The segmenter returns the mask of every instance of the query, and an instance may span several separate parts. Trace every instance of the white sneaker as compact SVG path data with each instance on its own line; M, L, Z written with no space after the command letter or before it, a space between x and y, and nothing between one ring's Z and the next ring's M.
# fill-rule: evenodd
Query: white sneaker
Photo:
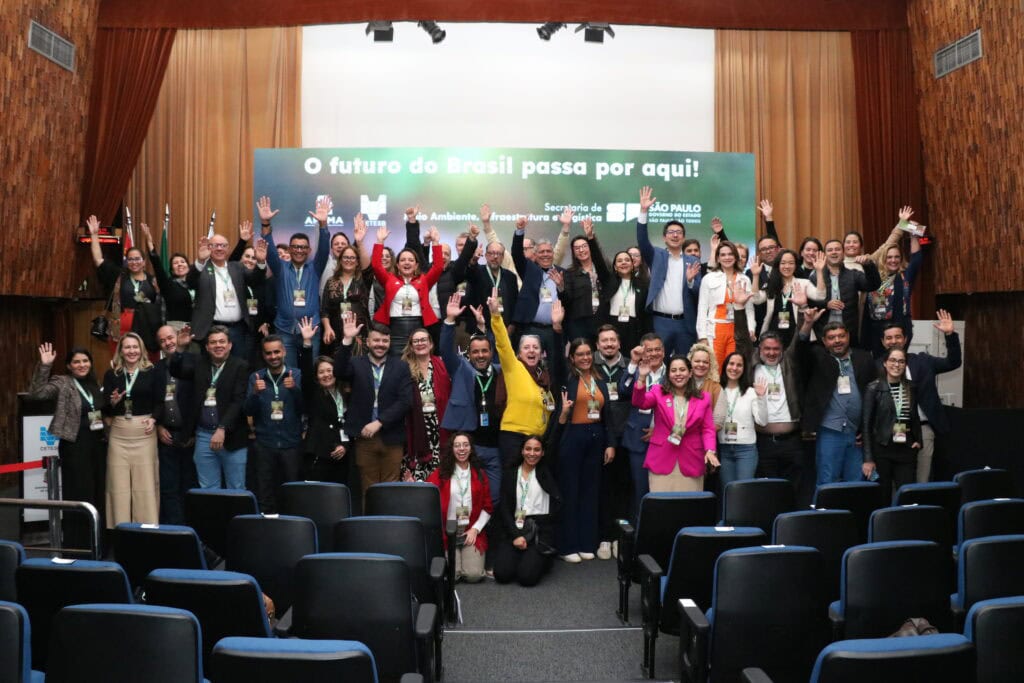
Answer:
M611 545L611 553L613 557L618 558L618 554L619 546L618 540L614 540Z
M560 556L560 559L568 563L580 563L582 560L581 555L576 553L572 553L572 554Z
M578 554L581 559L584 560L593 560L596 556L592 553L586 553L582 552Z
M612 555L612 547L610 542L605 541L600 543L599 547L596 554L598 559L605 560L611 559Z

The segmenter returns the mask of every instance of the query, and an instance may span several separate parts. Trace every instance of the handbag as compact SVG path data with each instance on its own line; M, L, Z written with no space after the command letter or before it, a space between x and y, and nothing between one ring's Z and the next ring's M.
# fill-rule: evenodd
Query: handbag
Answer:
M90 335L98 339L105 341L110 338L110 320L106 315L112 311L115 290L116 292L120 282L120 276L112 290L102 314L92 319L90 325Z

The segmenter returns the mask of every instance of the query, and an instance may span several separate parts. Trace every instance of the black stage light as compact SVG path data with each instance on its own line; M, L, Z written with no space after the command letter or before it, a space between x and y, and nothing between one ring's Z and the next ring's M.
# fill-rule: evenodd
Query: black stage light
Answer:
M365 32L368 36L372 31L374 42L392 42L394 35L394 29L391 21L372 21L367 24Z
M580 30L584 30L584 34L585 42L604 43L604 34L607 33L610 37L615 38L615 33L611 26L607 23L600 23L588 22L580 25L575 31L577 34Z
M432 21L420 21L417 25L430 35L431 39L434 44L438 44L444 40L446 36L446 31L440 28L436 22Z
M561 22L547 22L536 29L538 35L541 39L546 41L550 40L552 34L567 26L566 24Z

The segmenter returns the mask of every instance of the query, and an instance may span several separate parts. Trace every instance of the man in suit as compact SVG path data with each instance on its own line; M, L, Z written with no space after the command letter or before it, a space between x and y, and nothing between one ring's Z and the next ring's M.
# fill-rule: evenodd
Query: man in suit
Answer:
M929 480L935 445L935 434L944 435L949 433L950 425L937 391L936 375L960 368L962 361L962 350L958 334L954 330L952 316L946 311L941 309L937 311L938 322L933 325L945 335L947 354L945 358L923 353L907 353L906 375L915 385L921 421L922 447L918 452L916 481L923 484ZM906 332L901 323L896 322L887 326L883 331L882 345L886 348L906 348L907 341Z
M399 358L389 356L390 329L378 323L372 323L366 339L367 353L361 357L351 358L352 346L363 325L356 325L355 316L350 312L343 316L343 339L335 357L335 377L351 385L351 395L359 400L352 400L345 415L344 429L355 442L356 462L360 472L363 495L371 484L399 481L404 447L406 441L405 418L411 407L414 387L408 365Z
M621 439L621 443L628 451L633 490L630 508L631 520L636 523L641 499L649 490L647 471L643 467L647 452L653 419L651 410L641 410L631 405ZM664 359L665 355L665 345L656 333L648 333L641 338L641 345L630 350L630 361L625 372L619 373L618 388L618 395L631 397L639 374L638 368L641 361L646 361L651 370L646 379L647 388L661 381L665 371Z
M651 188L644 186L640 192L640 213L637 220L637 239L643 260L650 270L651 276L646 305L652 316L654 333L663 341L665 353L669 355L685 355L696 341L697 298L700 287L700 258L684 255L682 247L685 236L685 227L679 221L669 221L664 227L665 248L655 248L649 239L647 229L648 211L655 202Z
M552 304L556 298L560 298L563 288L564 269L554 264L554 248L549 240L543 239L534 242L534 260L528 259L524 249L526 217L518 217L511 250L516 269L522 279L522 285L517 298L513 318L520 334L530 334L538 336L546 356L551 376L557 377L561 376L563 350L556 348L551 312ZM559 218L564 223L571 222L573 212L567 208Z
M456 270L463 269L462 278L467 282L465 302L472 306L485 306L493 288L497 288L499 298L501 314L507 328L513 324L513 317L516 307L519 290L516 273L502 266L505 256L505 248L499 241L488 242L485 252L486 266L480 266L470 262L462 265L462 258L456 265ZM477 246L478 228L471 226L469 235L462 252L475 253ZM483 333L489 331L489 316L484 318L488 328L475 331Z
M206 339L212 325L219 325L227 328L231 342L231 352L238 358L247 359L250 352L250 341L258 311L247 287L262 285L266 272L267 243L259 239L255 245L257 267L249 271L238 261L229 261L229 241L224 235L216 234L208 241L208 251L200 247L199 257L187 277L188 286L196 291L192 314L191 329L196 339L201 342Z
M861 430L863 394L869 382L878 377L874 361L869 351L851 348L849 331L842 322L827 322L822 331L822 344L809 342L811 331L817 321L826 314L826 309L808 308L799 331L798 351L800 365L808 377L802 404L801 426L804 431L817 433L816 456L817 485L842 481L861 481L863 458L861 447L857 443ZM795 294L793 300L802 305Z
M181 380L191 380L191 393L187 399L190 409L186 414L183 431L195 435L194 461L200 488L245 489L248 436L248 427L243 412L249 368L246 361L234 355L228 328L216 325L208 329L205 345L206 355L200 355L178 352L169 357L170 375ZM185 348L191 335L189 328L185 327L179 333L178 342L179 348Z
M164 357L155 364L154 370L161 375L166 387L163 403L164 408L157 424L160 495L159 521L163 524L184 524L184 494L196 485L196 472L193 463L193 430L188 429L186 423L190 420L194 422L194 407L190 401L193 390L191 381L174 377L169 371L170 360L178 350L178 334L171 325L164 325L157 329L156 338ZM191 335L186 335L185 348Z
M818 338L822 338L826 323L841 323L850 331L851 343L858 346L859 314L859 294L876 290L882 282L877 265L870 255L861 255L855 260L862 265L863 270L848 268L844 263L843 243L834 239L825 242L825 249L827 262L825 287L826 295L824 302L811 302L827 307L826 315L822 316L815 329ZM808 280L818 286L818 272L813 272Z

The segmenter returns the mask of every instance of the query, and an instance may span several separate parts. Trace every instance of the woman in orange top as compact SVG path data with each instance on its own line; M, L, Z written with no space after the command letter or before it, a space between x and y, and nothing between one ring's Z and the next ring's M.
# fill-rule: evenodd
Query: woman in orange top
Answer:
M740 287L745 291L750 291L750 280L739 271L737 249L731 242L722 241L715 250L716 269L707 273L701 281L697 314L697 336L699 340L713 348L716 358L725 358L735 350L734 309L732 288ZM754 335L756 322L754 314L752 301L747 301L746 306L748 329L741 333Z

